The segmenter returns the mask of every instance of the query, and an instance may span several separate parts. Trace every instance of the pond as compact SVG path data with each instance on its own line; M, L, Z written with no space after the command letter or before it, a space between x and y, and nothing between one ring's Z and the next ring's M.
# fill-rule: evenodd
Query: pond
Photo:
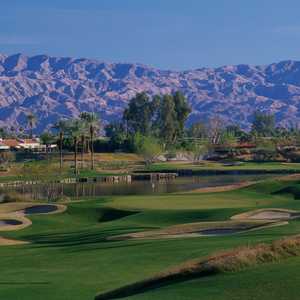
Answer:
M84 197L90 197L112 195L126 195L171 193L176 192L181 192L200 188L213 187L233 184L245 181L258 180L270 177L270 175L208 175L204 176L178 177L174 179L155 181L143 180L133 181L130 183L123 182L115 183L108 182L76 183L54 183L13 186L0 189L0 196L8 192L14 192L21 193L35 200L54 200L63 197L77 198Z

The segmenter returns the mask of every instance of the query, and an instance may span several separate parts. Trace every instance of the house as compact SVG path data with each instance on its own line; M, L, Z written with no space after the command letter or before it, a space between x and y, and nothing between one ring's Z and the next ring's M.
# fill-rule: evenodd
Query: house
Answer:
M45 150L46 146L41 144L39 139L18 139L18 142L17 149L28 150L39 151L37 152Z
M18 140L16 139L2 139L0 140L1 144L5 147L8 147L8 149L16 149L16 148L18 145Z
M51 151L57 147L57 145L55 144L48 145L48 147L40 142L40 139L36 138L28 139L22 139L16 138L18 139L0 139L0 151L1 149L1 144L4 150L26 151L37 152L46 152L46 150Z
M0 139L0 151L6 151L10 149L10 147L2 142L2 139Z

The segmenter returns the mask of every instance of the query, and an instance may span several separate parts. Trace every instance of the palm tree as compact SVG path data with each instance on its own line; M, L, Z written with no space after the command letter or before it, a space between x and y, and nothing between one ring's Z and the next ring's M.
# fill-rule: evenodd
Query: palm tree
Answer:
M30 129L30 138L34 137L33 136L33 129L36 125L36 122L37 120L34 114L33 113L29 113L28 115L27 113L27 122Z
M100 121L98 116L94 113L92 113L84 112L80 114L80 118L85 122L89 132L90 145L91 155L91 168L93 171L94 167L94 138L96 133L100 126Z
M46 147L46 156L48 162L49 160L49 147L54 141L54 137L50 132L46 131L41 134L40 138L42 142Z
M83 170L84 166L84 155L86 143L86 138L87 130L86 125L84 122L81 134L81 167Z
M74 161L75 173L77 176L78 172L78 162L77 158L78 150L78 144L79 140L82 135L83 127L83 123L82 121L78 119L73 119L75 120L71 120L69 126L69 133L72 139L73 139L74 151Z
M67 120L59 120L53 127L54 129L58 131L59 135L59 142L60 160L60 169L62 172L63 164L63 146L64 136L67 131L68 127L68 123Z

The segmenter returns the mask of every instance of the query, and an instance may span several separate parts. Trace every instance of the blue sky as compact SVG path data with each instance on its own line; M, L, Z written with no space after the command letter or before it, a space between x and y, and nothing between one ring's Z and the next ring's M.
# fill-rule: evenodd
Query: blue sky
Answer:
M0 23L0 52L5 53L47 54L61 56L88 57L113 62L137 62L165 69L191 69L208 66L213 67L229 64L249 63L254 64L265 64L287 59L300 60L300 0L155 0L8 0L1 0Z

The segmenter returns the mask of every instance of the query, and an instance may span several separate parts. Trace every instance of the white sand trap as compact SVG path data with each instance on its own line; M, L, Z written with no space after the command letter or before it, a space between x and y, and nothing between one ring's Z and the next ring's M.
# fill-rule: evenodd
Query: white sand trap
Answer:
M6 203L0 204L0 232L9 231L20 230L25 228L31 225L32 223L30 219L26 217L27 215L40 214L54 214L63 212L68 208L64 205L56 204L32 203L22 203ZM0 246L19 245L26 244L30 242L17 240L6 238L0 236Z
M248 212L233 216L231 219L234 220L290 220L295 219L300 217L300 213L297 211L281 209L259 209L261 210L257 210Z
M108 240L117 240L140 239L156 239L179 238L189 237L210 236L220 236L236 234L255 230L264 229L277 226L287 225L289 220L300 218L300 212L291 210L271 208L272 209L261 209L244 213L231 217L231 221L215 222L206 222L183 224L168 227L164 229L131 233L117 236L109 237Z
M64 212L68 208L64 205L58 204L49 204L29 202L21 202L19 203L6 203L0 204L0 231L7 231L20 230L26 228L32 224L31 220L26 215L41 214L55 214Z
M275 220L290 219L291 217L291 213L286 212L270 211L263 211L265 212L260 212L253 215L249 217L249 219L262 220Z
M32 214L55 214L64 212L67 208L65 205L59 204L40 203L38 202L15 202L13 203L6 203L0 204L0 214L5 214L16 213L24 215L25 214L31 215Z
M32 224L31 220L30 220L22 215L17 213L11 213L7 214L0 214L0 232L3 231L11 231L23 229L31 225Z
M288 222L281 220L250 220L246 221L242 220L240 221L234 221L212 222L193 223L171 226L164 229L140 232L136 232L127 234L109 237L106 239L111 240L127 240L134 239L132 240L143 239L162 239L185 238L205 236L220 236L236 234L255 230L264 229L276 226L286 225Z

